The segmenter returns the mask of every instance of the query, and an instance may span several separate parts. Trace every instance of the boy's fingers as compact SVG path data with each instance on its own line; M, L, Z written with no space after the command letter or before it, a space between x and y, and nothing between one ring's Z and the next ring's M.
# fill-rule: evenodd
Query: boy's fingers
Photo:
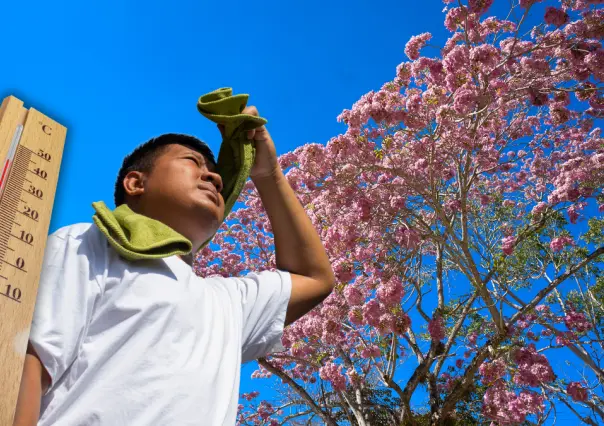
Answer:
M244 114L249 114L254 116L258 116L259 114L257 108L254 106L246 106L242 112Z

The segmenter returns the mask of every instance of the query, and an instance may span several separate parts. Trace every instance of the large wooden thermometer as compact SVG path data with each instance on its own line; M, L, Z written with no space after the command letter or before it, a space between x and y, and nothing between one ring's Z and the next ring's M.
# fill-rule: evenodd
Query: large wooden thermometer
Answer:
M16 407L30 329L35 306L41 269L66 135L66 128L33 108L26 109L21 101L11 95L4 99L0 108L0 347L0 425L12 425Z

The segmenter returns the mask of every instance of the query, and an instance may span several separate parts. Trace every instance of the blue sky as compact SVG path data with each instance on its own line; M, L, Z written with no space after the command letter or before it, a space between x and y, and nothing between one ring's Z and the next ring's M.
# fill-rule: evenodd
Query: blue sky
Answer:
M3 24L0 30L3 41L3 66L0 70L0 97L13 95L66 126L68 133L50 228L50 232L72 223L91 222L92 202L102 200L113 208L113 184L123 158L139 144L162 133L177 132L192 134L206 141L217 155L220 141L216 127L197 112L196 101L199 96L220 87L231 86L236 93L250 93L250 101L269 122L268 126L280 155L312 141L323 144L346 128L335 118L366 92L379 89L382 83L393 78L396 66L406 58L403 51L405 44L412 35L427 31L433 32L436 40L442 41L444 13L442 1L408 2L391 0L275 2L159 1L120 1L90 2L33 0L28 2L9 2L3 6ZM249 380L252 366L245 366L242 375L242 392L268 385L267 381Z
M429 15L442 22L442 4L436 0L418 10L400 7L400 2L390 1L373 4L368 1L326 2L311 1L299 6L272 2L208 2L200 1L148 2L112 1L93 3L72 1L34 2L11 2L4 6L3 36L16 41L3 44L6 65L0 70L1 96L14 95L69 128L50 230L75 222L90 221L93 201L103 200L112 205L113 184L123 157L139 144L152 137L167 132L181 132L195 135L206 141L217 155L220 141L216 127L196 111L198 96L220 87L233 87L236 93L250 93L250 100L269 121L268 126L280 155L308 142L323 143L346 128L335 120L337 115L364 94L394 76L396 66L404 59L404 45L409 37L426 25L419 25Z

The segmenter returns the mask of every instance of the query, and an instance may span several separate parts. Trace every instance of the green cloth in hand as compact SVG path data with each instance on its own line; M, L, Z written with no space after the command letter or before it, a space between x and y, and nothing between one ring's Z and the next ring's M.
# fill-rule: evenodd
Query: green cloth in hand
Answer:
M178 255L185 255L191 253L192 243L185 237L160 221L133 212L127 204L122 204L112 211L102 201L91 203L96 212L93 216L93 221L105 236L113 247L120 255L128 260L155 259Z
M255 147L252 141L248 140L246 136L248 130L254 129L266 124L267 120L261 117L241 113L246 106L249 95L245 94L233 95L231 88L221 88L200 97L197 104L198 111L205 117L218 124L224 125L224 133L217 161L217 171L222 178L223 186L221 193L225 202L224 221L241 193L255 160ZM196 250L204 248L211 241L212 237Z

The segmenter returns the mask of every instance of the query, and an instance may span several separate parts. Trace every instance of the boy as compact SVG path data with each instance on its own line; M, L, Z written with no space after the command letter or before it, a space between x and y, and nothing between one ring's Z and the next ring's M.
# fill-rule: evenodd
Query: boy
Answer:
M335 284L334 275L318 235L279 167L274 142L263 125L247 133L256 146L256 158L250 174L265 207L274 233L277 270L249 274L244 277L200 278L191 271L191 256L177 256L132 262L118 256L95 224L77 224L58 229L48 240L14 424L19 426L32 425L100 426L233 425L236 420L241 363L279 350L283 327L299 318L328 296ZM115 207L125 202L134 212L158 220L189 239L194 249L201 246L220 226L224 212L221 177L216 173L213 155L203 142L186 135L166 134L145 143L125 159L116 184ZM256 108L249 106L242 113L258 115Z

